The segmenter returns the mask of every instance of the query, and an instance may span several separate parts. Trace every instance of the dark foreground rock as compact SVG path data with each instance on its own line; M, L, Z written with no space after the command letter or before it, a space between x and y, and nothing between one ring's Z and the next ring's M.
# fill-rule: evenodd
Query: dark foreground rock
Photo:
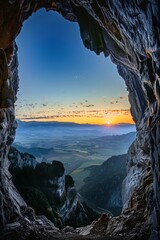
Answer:
M70 226L75 228L85 226L89 224L94 220L98 220L99 214L95 213L92 209L90 209L85 206L88 211L87 212L81 203L78 199L77 192L74 185L74 181L71 176L65 175L65 171L64 167L62 163L58 161L54 161L51 163L38 163L33 155L27 153L23 153L19 152L15 147L11 147L8 157L11 163L9 169L12 174L12 178L13 182L19 191L21 195L29 206L35 209L35 213L39 215L44 215L53 222L56 227L63 228L66 226Z
M106 240L122 239L127 240L148 240L151 232L150 228L150 224L148 222L148 214L147 197L149 191L150 193L152 186L152 176L149 168L148 172L142 181L140 188L134 192L133 197L130 203L130 207L121 215L117 217L112 217L109 215L104 214L96 221L86 227L76 228L67 227L62 230L56 228L54 224L47 219L46 217L42 216L37 217L34 212L32 208L26 207L22 207L21 210L22 216L16 218L6 225L1 232L1 237L0 239L5 240L33 240L38 239L42 240L63 239L72 239L76 240L83 239L89 240L93 239ZM147 192L146 190L146 186L149 186ZM152 207L150 204L150 210Z
M22 208L22 214L21 218L17 218L14 222L7 224L4 229L0 232L1 236L0 240L59 240L57 239L66 240L106 240L135 240L148 240L150 232L149 229L144 229L140 231L134 231L139 229L132 228L134 229L130 232L125 233L119 228L115 234L111 234L111 229L106 231L108 225L113 224L113 223L109 216L105 215L100 218L97 222L83 228L75 229L68 227L64 228L66 229L60 230L54 226L52 222L45 218L47 217L41 216L37 217L31 208Z
M159 0L132 0L134 1L120 0L111 1L107 0L94 1L84 0L68 0L64 1L58 0L7 0L5 1L0 1L0 226L4 228L17 217L23 216L20 208L25 205L25 202L13 185L11 176L8 170L9 163L7 158L10 146L14 139L16 126L14 106L19 83L18 72L17 48L14 40L21 30L23 22L36 11L41 8L45 8L46 10L57 11L70 21L77 21L80 27L81 36L85 47L98 53L103 52L107 57L109 54L113 62L117 65L118 71L125 81L129 95L132 116L136 124L137 134L136 138L129 151L127 159L127 176L123 185L123 211L118 221L113 220L116 226L126 232L126 238L129 234L125 223L129 222L131 232L136 236L141 234L139 229L146 229L149 225L151 232L150 239L155 240L160 239L160 152L160 42L160 19L159 15L160 9L160 4ZM132 222L137 223L137 227L133 229ZM149 172L152 175L150 179L147 178ZM133 210L136 210L137 214L133 214Z

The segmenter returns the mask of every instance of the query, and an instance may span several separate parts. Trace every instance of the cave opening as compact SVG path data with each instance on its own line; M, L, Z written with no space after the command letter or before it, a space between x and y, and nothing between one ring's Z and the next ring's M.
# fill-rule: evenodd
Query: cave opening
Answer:
M159 144L160 140L160 113L159 109L160 103L160 67L159 60L160 52L159 35L160 31L159 26L159 14L160 8L159 1L86 1L72 0L64 1L58 0L54 1L50 0L26 1L14 0L0 1L0 122L0 228L1 240L25 239L64 239L68 238L75 239L104 239L108 238L115 239L150 239L156 240L160 239L160 184L159 180L160 158ZM109 55L117 67L118 72L125 82L129 95L129 99L132 115L136 125L136 138L134 142L130 147L127 156L127 176L123 184L123 210L121 215L115 218L111 218L107 215L103 215L99 220L87 227L74 230L70 228L59 231L46 217L36 215L32 208L26 205L23 199L16 189L12 181L12 177L8 169L9 165L8 154L11 145L15 137L16 128L15 113L15 104L18 86L18 71L17 50L15 39L21 29L23 22L29 18L32 14L42 8L49 10L53 10L61 13L63 17L72 21L77 21L80 27L81 37L85 46L98 54L101 50L107 57ZM55 172L48 169L46 163L42 163L45 167L49 181L46 182L51 189L56 183L49 177ZM46 199L36 190L36 194L38 201L41 197L48 212L53 212L49 205L46 204ZM61 170L61 175L64 169L60 162L55 162L52 168ZM68 176L66 181L65 190L73 185L73 179ZM57 188L58 192L62 197L62 205L67 193ZM58 182L62 188L65 181L63 176ZM41 168L38 170L40 177L42 181L43 172ZM71 191L70 196L73 201L75 195L75 191ZM27 154L27 158L25 162L34 157ZM22 154L18 153L19 160L25 156ZM29 181L35 175L30 173ZM15 152L11 152L10 161ZM80 207L76 210L80 213ZM35 195L35 190L31 192ZM110 120L107 120L109 126ZM56 211L52 214L56 215Z
M21 32L17 39L19 64L20 87L16 104L16 115L18 126L14 143L8 156L11 162L10 170L13 176L13 181L27 204L35 209L37 214L44 214L60 228L69 225L75 227L87 225L98 218L103 213L110 214L115 217L122 212L122 183L126 175L126 160L128 148L135 138L135 127L130 112L127 93L124 83L118 74L116 68L110 60L102 55L97 57L94 53L85 49L80 39L78 26L63 19L59 14L50 12L46 14L44 10L40 10L25 23ZM77 198L76 204L71 203Z

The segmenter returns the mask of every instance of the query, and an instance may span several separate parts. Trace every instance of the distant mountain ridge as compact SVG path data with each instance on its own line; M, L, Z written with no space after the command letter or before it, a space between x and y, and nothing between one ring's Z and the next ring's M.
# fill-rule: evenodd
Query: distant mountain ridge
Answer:
M135 138L136 134L136 132L130 132L128 133L127 133L119 135L117 134L118 135L104 136L95 138L95 140L100 141L109 141L114 139L114 141L120 141L118 140L123 141L127 141L127 140L131 141L130 145L132 143Z
M36 157L40 157L44 155L48 154L53 151L53 148L46 148L36 147L28 148L23 146L16 143L12 143L14 144L12 146L22 153L25 153L26 152L35 156Z
M45 126L45 125L48 126L76 126L91 126L108 127L119 126L123 127L128 126L133 126L136 124L125 123L113 124L112 126L112 124L108 126L107 124L91 124L87 123L83 124L72 122L65 122L51 121L47 122L43 121L45 122L37 121L23 121L18 119L16 120L19 126L42 126L40 125Z

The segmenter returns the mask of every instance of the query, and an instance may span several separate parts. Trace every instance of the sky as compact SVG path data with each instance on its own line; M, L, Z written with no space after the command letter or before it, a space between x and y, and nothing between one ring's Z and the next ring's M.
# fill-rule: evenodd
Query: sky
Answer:
M79 123L102 124L133 123L130 113L126 87L123 80L118 74L115 66L111 61L109 57L105 58L103 54L97 55L84 47L80 36L79 27L77 23L67 21L60 15L55 12L47 12L44 10L40 10L27 20L24 24L21 33L17 38L19 65L19 69L20 85L18 95L18 99L16 103L16 117L24 121L50 121L73 122Z

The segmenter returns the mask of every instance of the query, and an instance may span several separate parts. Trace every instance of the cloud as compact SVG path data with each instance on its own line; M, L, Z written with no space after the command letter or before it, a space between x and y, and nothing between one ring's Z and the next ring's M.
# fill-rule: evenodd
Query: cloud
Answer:
M112 101L111 100L110 104L118 104L119 103L118 99L116 99Z
M116 116L125 115L130 115L130 109L98 109L100 110L94 109L89 109L85 110L81 110L65 111L64 112L58 111L54 114L53 113L51 114L49 110L47 115L46 113L48 112L44 111L40 111L34 112L34 116L30 111L28 114L22 114L24 115L19 114L18 118L24 120L24 119L29 120L51 119L49 120L54 119L60 118L62 119L69 118L73 118L77 117L80 118L85 117L92 118L90 117L97 118L103 118L107 116L112 116L112 117Z
M90 107L94 107L94 105L92 104L88 104L90 105L83 105L83 107L90 108Z
M16 104L17 109L20 108L24 108L28 110L32 109L30 108L34 109L37 104L38 103L28 103L22 104L22 102L18 102L18 104ZM23 102L24 102L24 101L23 100ZM23 110L24 112L24 109Z
M126 99L122 96L120 96L119 99L123 100Z
M49 116L32 116L34 117L30 116L31 117L26 116L25 118L25 116L20 119L24 120L22 119L31 120L45 119L49 119L51 117Z

